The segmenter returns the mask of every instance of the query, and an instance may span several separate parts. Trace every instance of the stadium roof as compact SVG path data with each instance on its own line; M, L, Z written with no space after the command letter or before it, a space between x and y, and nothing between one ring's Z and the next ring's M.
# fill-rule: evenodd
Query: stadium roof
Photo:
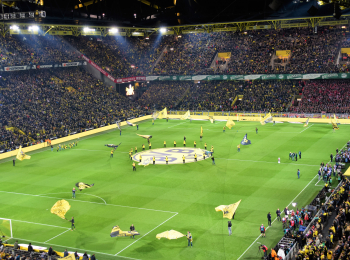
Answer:
M46 18L36 19L36 22L41 22L55 24L93 25L108 26L115 25L120 26L153 27L213 23L273 19L284 19L308 17L315 15L320 16L332 16L334 11L334 4L329 4L320 6L316 0L222 0L217 0L213 1L203 0L2 0L4 3L4 13L34 11L38 10L46 11ZM350 14L349 9L344 9L341 14ZM22 22L29 22L27 19ZM310 8L314 11L310 12Z

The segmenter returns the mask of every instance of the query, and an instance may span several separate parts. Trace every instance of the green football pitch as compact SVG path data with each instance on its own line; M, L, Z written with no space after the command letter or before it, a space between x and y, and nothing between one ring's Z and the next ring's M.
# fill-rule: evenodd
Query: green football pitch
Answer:
M30 153L32 159L16 162L16 166L12 167L12 159L0 161L1 182L0 195L0 218L12 219L13 237L21 243L30 243L52 248L58 251L73 251L95 253L99 259L259 259L258 243L264 243L270 248L276 244L283 235L281 222L275 221L266 233L266 238L260 238L259 225L264 224L267 228L267 214L270 210L274 220L276 208L292 207L291 203L296 202L300 207L308 204L321 188L322 184L316 177L320 162L329 162L329 155L347 144L350 126L341 125L339 130L333 133L332 126L325 124L309 124L308 128L300 124L281 123L261 125L256 122L237 122L234 128L223 133L224 122L191 121L157 120L153 126L151 121L140 122L138 132L135 126L123 128L121 136L117 130L79 140L78 147L58 152L45 149ZM187 137L187 148L193 148L193 142L197 140L197 148L204 148L204 143L214 146L215 166L210 159L190 163L180 164L137 166L137 171L133 171L128 152L137 145L139 153L144 142L148 151L147 141L135 134L152 135L152 149L163 148L163 141L167 140L167 147L173 148L173 140L177 142L178 150L182 155L183 137ZM67 219L75 218L76 230L70 232L70 223L49 212L51 208L58 199L66 199L72 207L66 214ZM228 236L227 221L215 207L234 203L242 199L233 221L233 236ZM193 248L187 246L186 237L175 240L156 239L157 234L170 229L176 230L185 234L190 230L193 236ZM126 237L110 238L110 231L117 224L123 230L127 231L132 223L140 234L133 239ZM77 192L76 199L72 199L71 191L76 182L95 183L94 187ZM241 151L237 153L237 146L247 132L252 145L241 146ZM302 158L297 161L288 160L289 152L297 152L302 151ZM113 158L109 158L111 149L104 144L120 144ZM204 127L203 141L199 140L200 126ZM296 178L298 168L301 173L300 179ZM255 127L259 127L259 133L255 134Z

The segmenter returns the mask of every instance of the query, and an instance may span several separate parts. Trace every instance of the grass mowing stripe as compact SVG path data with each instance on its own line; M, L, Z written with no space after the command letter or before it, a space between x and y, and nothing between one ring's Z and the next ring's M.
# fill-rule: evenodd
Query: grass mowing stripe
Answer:
M125 250L137 242L141 239L146 236L153 231L171 219L177 215L179 213L177 213L175 214L157 226L151 230L135 241L123 249L121 250L116 254L114 255L116 256L118 255Z
M46 196L42 195L28 194L20 193L5 191L0 191L0 192L13 194L20 195L29 196L40 197L58 199L63 199L67 200L76 201L87 203L97 204L111 206L129 208L143 210L144 210L168 213L177 214L177 212L166 211L153 209L143 208L128 206L122 205L108 204L95 202L79 200L75 199L62 198Z
M314 176L311 180L299 193L286 207L289 207L299 196L310 184L318 175L318 174ZM242 255L243 257L244 255L255 243L261 236L261 233L253 242L243 253L237 260L241 259ZM319 186L323 187L325 185L316 185L319 181L315 184L315 186ZM277 220L277 216L271 224L271 225ZM342 149L348 144L346 144L340 149ZM327 164L331 162L329 160ZM267 230L269 227L266 228L266 229Z

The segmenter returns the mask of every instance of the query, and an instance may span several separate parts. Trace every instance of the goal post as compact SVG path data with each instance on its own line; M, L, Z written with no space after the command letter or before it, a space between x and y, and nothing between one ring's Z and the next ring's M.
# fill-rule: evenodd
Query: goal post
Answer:
M12 223L11 219L0 218L0 235L2 239L7 240L13 238Z

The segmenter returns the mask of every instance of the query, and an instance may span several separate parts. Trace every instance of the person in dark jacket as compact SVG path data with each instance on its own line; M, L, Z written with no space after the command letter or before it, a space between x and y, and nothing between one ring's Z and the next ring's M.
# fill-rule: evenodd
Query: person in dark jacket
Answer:
M51 260L53 255L54 255L54 252L51 246L48 251L48 260Z
M67 257L69 255L67 249L65 249L64 253L64 257Z
M90 258L90 260L96 260L95 255L94 253Z

